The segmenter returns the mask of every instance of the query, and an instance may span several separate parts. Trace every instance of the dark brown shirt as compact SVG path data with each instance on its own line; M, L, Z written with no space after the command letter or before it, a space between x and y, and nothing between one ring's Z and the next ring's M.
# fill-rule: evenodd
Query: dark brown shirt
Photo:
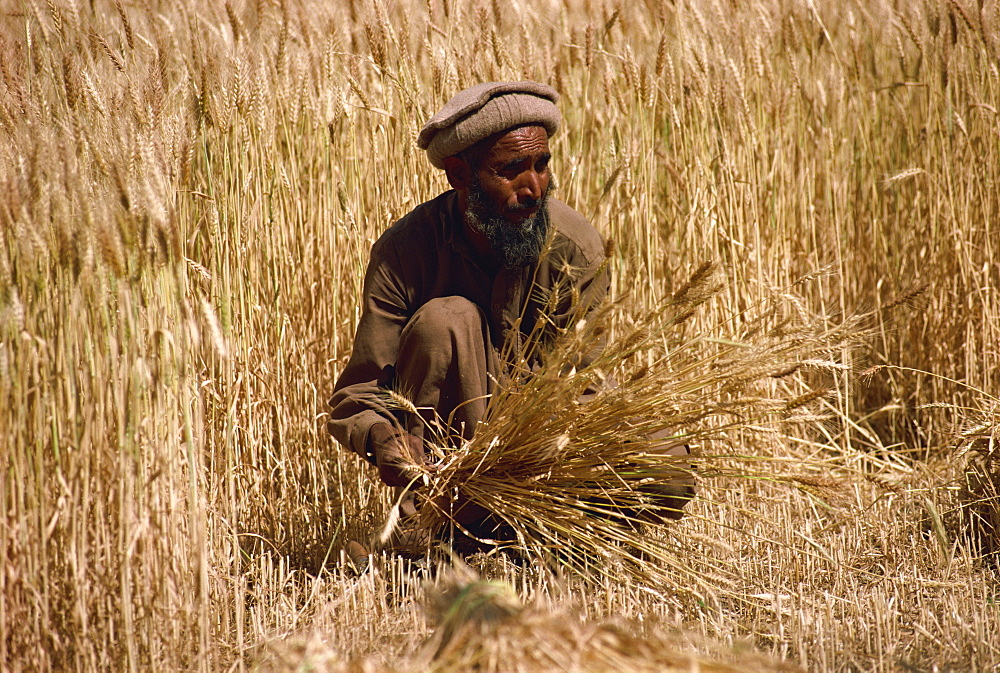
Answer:
M601 236L581 215L553 197L549 199L550 244L538 263L523 269L490 271L491 263L479 257L466 236L456 191L450 191L422 204L391 226L373 245L363 287L362 312L350 359L336 384L331 403L330 433L343 445L363 456L370 426L392 418L378 399L379 379L388 366L396 363L401 330L417 309L433 298L461 295L479 306L487 317L493 347L499 351L505 342L530 333L545 307L543 297L561 287L559 306L547 316L555 325L564 325L571 307L570 297L575 294L589 307L605 297L609 281L603 267L604 248Z

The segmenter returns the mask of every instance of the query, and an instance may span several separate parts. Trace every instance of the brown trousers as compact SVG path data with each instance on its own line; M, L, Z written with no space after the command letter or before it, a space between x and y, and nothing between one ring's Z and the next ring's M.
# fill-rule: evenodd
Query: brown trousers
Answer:
M436 428L469 440L485 415L487 402L500 368L497 355L490 343L488 324L483 311L468 299L457 295L432 299L418 309L402 331L395 373L395 388L416 405L423 420L410 419L407 429L415 435L427 438L427 428Z
M456 295L433 299L417 310L402 331L395 373L395 388L416 404L422 419L409 418L407 430L427 440L429 427L450 434L452 439L472 437L478 423L484 418L489 397L501 369L498 357L490 341L488 324L483 311L468 299ZM694 495L694 478L679 469L677 479L652 485L650 494L664 510L658 510L658 518L681 518L681 510ZM488 512L480 508L467 508L457 516L459 523L471 525ZM685 456L690 452L684 443L674 443L667 450L668 455ZM404 514L412 508L412 504L403 504Z

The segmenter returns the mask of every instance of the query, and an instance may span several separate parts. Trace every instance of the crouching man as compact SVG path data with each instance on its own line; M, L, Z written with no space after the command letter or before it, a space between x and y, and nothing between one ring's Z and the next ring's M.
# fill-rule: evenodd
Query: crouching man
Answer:
M563 327L574 307L545 314L544 298L549 289L571 287L584 306L595 306L607 295L609 282L603 266L604 246L601 236L586 219L552 195L549 139L559 130L558 94L547 85L531 82L478 84L454 96L423 128L417 140L434 167L444 170L452 189L420 205L389 227L373 246L364 281L362 311L351 357L335 386L328 429L338 442L375 466L383 483L403 490L412 480L412 463L424 461L427 424L443 418L453 438L470 438L483 418L496 381L502 378L504 345L525 338L541 318ZM411 400L419 412L413 413L387 408L385 391L391 389ZM671 507L677 514L694 492L687 482L670 491ZM463 515L463 524L482 531L490 514L470 507ZM414 515L413 501L403 496L402 516Z

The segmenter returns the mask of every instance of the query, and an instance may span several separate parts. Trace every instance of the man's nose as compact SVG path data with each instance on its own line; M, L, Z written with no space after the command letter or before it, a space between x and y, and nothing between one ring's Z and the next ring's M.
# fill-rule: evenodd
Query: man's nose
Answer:
M537 170L531 169L522 174L522 179L521 184L518 189L518 197L521 202L540 199L542 194L544 177Z

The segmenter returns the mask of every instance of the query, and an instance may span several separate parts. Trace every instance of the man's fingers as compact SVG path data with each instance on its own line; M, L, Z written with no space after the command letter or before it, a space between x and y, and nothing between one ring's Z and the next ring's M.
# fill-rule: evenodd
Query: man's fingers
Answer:
M406 486L418 481L422 475L421 471L417 468L411 465L384 465L379 467L379 475L382 481L390 486Z
M424 473L420 467L423 463L423 449L421 439L408 434L394 437L391 441L384 444L376 453L380 477L385 483L391 486L405 486L419 480Z
M423 444L420 438L386 424L376 424L370 429L369 440L381 481L391 486L405 486L420 478L422 474L418 466L422 465L424 460Z
M379 466L379 475L383 482L390 486L406 486L420 479L423 474L419 468L410 464L384 464Z
M421 439L411 434L406 434L404 438L402 438L405 442L409 454L414 463L421 466L425 461L425 451L423 443Z

